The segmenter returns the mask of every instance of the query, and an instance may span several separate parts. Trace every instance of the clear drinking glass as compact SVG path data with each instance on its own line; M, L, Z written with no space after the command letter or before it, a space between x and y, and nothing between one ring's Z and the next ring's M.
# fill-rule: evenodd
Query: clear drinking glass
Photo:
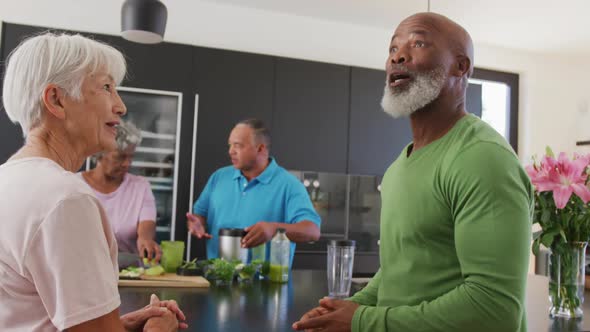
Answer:
M329 297L336 298L345 298L349 296L352 278L352 274L354 261L355 241L351 240L333 240L328 243L327 266L328 288Z
M250 249L251 251L251 260L249 261L258 261L258 260L262 262L266 261L266 243L264 243L256 247Z
M266 278L268 275L268 270L270 265L266 258L266 253L267 249L266 246L266 242L256 247L250 249L250 263L260 263L261 265L257 273L256 274L256 278L261 280Z

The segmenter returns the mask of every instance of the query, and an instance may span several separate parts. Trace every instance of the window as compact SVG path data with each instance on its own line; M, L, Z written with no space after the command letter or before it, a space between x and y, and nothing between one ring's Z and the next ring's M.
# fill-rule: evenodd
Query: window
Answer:
M482 85L482 119L489 124L503 136L506 138L516 152L518 152L518 86L519 78L518 74L495 71L476 68L472 77L469 83Z

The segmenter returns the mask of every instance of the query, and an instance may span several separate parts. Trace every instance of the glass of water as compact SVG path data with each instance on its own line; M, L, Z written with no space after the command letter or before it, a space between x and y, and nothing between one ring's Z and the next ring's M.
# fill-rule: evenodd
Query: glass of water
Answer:
M328 291L330 298L345 298L349 296L352 278L352 274L354 261L355 241L351 240L332 240L328 242L327 265Z

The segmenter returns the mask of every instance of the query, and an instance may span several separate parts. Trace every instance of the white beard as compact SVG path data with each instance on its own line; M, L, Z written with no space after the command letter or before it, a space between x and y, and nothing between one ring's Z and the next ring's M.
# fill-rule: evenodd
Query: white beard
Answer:
M439 67L427 72L414 73L414 79L406 89L401 91L393 91L389 89L389 83L387 79L384 89L384 93L381 101L381 105L384 111L395 118L406 117L429 104L439 96L445 82L444 67Z

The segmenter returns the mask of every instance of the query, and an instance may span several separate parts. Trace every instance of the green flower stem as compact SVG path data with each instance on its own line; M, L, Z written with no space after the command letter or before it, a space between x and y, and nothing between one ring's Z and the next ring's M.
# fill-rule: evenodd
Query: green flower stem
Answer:
M552 313L565 310L569 311L571 317L576 317L576 310L580 308L583 299L584 283L584 272L585 254L586 242L573 242L563 246L557 246L552 249L550 260L550 274L549 293L552 306Z

